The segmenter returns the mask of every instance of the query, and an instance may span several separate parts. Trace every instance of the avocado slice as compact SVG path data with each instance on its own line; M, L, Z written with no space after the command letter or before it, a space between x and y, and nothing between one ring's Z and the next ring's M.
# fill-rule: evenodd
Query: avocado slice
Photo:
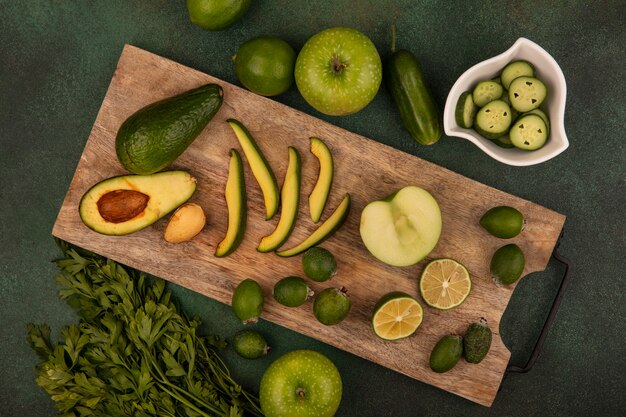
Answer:
M269 252L281 246L287 239L291 233L295 225L299 206L301 182L301 159L297 150L293 147L288 147L289 160L281 192L281 213L279 221L274 231L270 235L264 236L256 249L260 252Z
M309 197L309 206L311 218L314 223L318 223L320 219L328 198L332 184L334 171L332 154L326 144L320 138L310 137L310 151L319 159L320 168L317 181Z
M308 238L293 248L277 252L277 255L284 257L289 257L297 255L320 243L332 235L343 223L347 217L350 209L351 201L350 195L347 193L342 201L329 218L324 221Z
M253 174L259 185L263 194L266 212L266 220L270 219L276 214L279 204L279 190L276 178L267 161L251 134L242 123L234 119L226 120L233 130L247 159Z
M80 216L85 225L97 232L107 235L124 235L138 231L154 223L168 214L187 201L193 194L196 188L196 180L188 172L177 170L148 175L133 175L117 176L101 181L93 186L85 193L80 202L79 209Z
M207 84L151 104L140 109L124 121L117 133L115 146L117 155L122 166L132 173L145 175L154 173L165 168L181 155L207 125L220 108L223 100L223 89L217 84Z
M215 252L215 256L220 257L225 257L235 251L243 239L245 233L247 218L246 192L243 165L242 159L239 154L235 149L231 149L230 152L229 172L225 190L225 195L228 211L228 226L226 234L223 240L218 244Z

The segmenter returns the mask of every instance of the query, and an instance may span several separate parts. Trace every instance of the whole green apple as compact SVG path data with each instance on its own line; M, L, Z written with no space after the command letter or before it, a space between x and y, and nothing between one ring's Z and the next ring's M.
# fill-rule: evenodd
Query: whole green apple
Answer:
M295 79L298 89L305 100L318 111L328 115L347 115L359 111L372 101L380 86L382 78L382 66L381 59L375 46L367 36L354 29L343 27L336 27L324 30L311 37L305 44L297 57L295 69Z
M334 415L339 406L342 395L342 381L339 372L333 363L325 356L320 353L310 350L296 350L283 355L271 364L262 377L259 395L261 408L266 417L330 417Z

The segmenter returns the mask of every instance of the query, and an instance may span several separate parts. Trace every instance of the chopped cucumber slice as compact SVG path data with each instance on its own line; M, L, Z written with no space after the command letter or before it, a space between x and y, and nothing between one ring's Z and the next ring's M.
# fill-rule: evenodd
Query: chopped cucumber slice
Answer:
M493 140L493 143L503 148L514 148L514 146L511 142L510 137L507 133L507 135L501 136L496 139Z
M513 125L510 130L510 140L515 147L525 150L535 150L540 148L545 144L548 137L548 130L546 125L542 118L535 114L529 114L519 118Z
M478 109L474 102L472 97L472 93L468 92L464 92L459 98L456 108L455 113L455 118L458 125L464 128L471 128L473 124L476 113Z
M523 115L532 114L534 114L542 118L546 125L548 136L549 134L550 126L550 122L548 117L546 113L540 109L535 109L528 112Z
M477 113L475 121L475 127L478 133L489 139L495 139L506 134L508 132L512 122L511 109L503 100L495 100L482 107Z
M521 112L527 112L537 108L543 103L547 95L547 89L544 83L538 79L531 77L522 76L515 79L511 82L509 92L509 97L512 107Z
M504 88L509 89L511 83L514 79L522 76L531 77L535 77L535 70L532 64L525 61L513 61L506 66L502 71L500 77Z
M482 81L477 84L473 91L473 101L477 106L482 107L488 103L501 97L504 91L502 85L496 82L491 80Z
M508 93L504 93L506 94L503 94L500 100L501 100L508 104L511 109L511 116L513 121L516 120L519 115L519 112L512 107L510 101L509 96L508 98Z

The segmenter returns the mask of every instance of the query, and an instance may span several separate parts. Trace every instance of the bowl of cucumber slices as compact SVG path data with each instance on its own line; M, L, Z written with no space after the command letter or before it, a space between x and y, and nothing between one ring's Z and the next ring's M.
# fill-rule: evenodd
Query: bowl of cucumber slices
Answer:
M553 57L537 44L525 38L519 38L511 48L501 54L479 63L465 71L454 84L448 95L444 111L444 128L446 135L463 138L470 141L493 158L508 165L527 166L544 162L563 152L569 145L564 126L564 117L566 98L566 82L561 69Z

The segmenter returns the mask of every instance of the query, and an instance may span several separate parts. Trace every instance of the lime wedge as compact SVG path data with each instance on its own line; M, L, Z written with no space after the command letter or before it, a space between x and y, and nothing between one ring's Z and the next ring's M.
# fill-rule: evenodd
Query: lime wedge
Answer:
M384 295L376 304L372 317L372 324L375 334L379 337L386 340L396 340L407 337L413 334L421 324L423 317L423 309L416 299L403 292L395 291Z
M468 271L463 265L452 259L446 258L434 260L427 264L422 273L420 280L420 293L426 304L437 309L446 310L459 306L466 299L470 292L472 285L470 275Z

